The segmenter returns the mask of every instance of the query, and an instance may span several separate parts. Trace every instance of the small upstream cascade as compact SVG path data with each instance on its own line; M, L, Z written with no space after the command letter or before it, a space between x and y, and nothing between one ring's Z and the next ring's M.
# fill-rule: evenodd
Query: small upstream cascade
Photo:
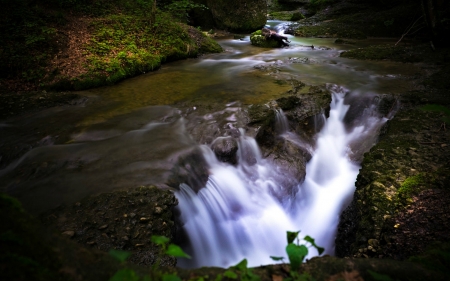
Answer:
M358 147L375 144L378 131L387 119L376 113L376 106L366 109L350 129L343 122L350 105L345 104L345 95L344 90L334 90L329 118L322 115L316 119L325 124L317 135L315 148L310 148L313 156L306 166L306 177L303 183L299 183L295 196L281 200L274 196L274 191L282 188L277 182L281 182L272 163L262 157L255 139L246 136L242 129L238 145L238 164L234 166L226 163L219 162L211 149L207 145L202 146L203 154L210 167L210 175L206 186L195 193L187 184L182 184L176 195L179 201L180 224L187 239L185 250L192 255L192 259L179 259L178 266L190 268L205 266L214 266L225 267L233 265L246 258L251 266L274 263L269 256L285 256L286 231L301 231L300 237L308 235L316 239L316 243L326 249L325 254L334 254L334 241L340 214L351 200L355 187L354 183L360 167L358 163L351 160L353 153ZM277 115L278 132L282 138L293 139L301 145L300 140L293 135L281 110ZM311 249L309 259L318 253Z

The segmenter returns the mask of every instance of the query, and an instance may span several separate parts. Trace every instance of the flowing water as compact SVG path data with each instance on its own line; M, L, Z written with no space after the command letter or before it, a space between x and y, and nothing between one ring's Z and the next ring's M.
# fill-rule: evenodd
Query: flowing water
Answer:
M301 230L301 234L314 237L319 245L325 247L328 254L333 254L334 240L339 214L351 199L361 157L375 142L379 128L389 117L377 113L377 97L382 94L393 94L407 90L412 86L406 78L415 74L416 69L399 63L358 61L340 58L339 54L343 49L357 47L336 45L333 39L310 39L289 37L292 42L290 48L266 50L251 46L247 37L243 40L219 39L226 52L164 65L161 70L130 79L114 86L86 91L80 94L90 97L88 102L75 107L59 107L5 121L0 124L2 148L23 146L24 153L8 163L1 157L0 184L1 189L17 197L31 213L37 214L63 204L73 203L87 195L150 184L166 187L179 158L200 150L210 174L207 184L196 192L184 182L176 193L179 200L180 227L185 238L184 247L194 258L189 261L179 261L180 266L193 267L210 265L227 266L236 263L245 257L253 265L271 263L269 256L284 256L285 232ZM312 85L327 84L333 96L329 118L322 114L315 116L317 131L315 145L306 144L292 131L282 111L277 112L277 130L279 137L311 152L313 158L307 163L305 180L297 184L292 195L280 199L276 194L283 179L275 165L263 157L254 138L255 130L246 126L245 109L250 104L263 103L279 97L292 87L285 79L297 79ZM215 140L231 135L238 139L237 164L233 165L218 161L210 146ZM272 21L270 25L275 26L282 23ZM374 43L367 40L358 45Z

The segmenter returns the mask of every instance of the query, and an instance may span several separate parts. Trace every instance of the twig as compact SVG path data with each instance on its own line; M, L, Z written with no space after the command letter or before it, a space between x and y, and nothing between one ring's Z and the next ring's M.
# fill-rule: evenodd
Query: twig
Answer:
M415 25L423 16L423 15L421 16L411 25L410 26L407 30L401 37L394 46L397 46L401 41L410 31Z

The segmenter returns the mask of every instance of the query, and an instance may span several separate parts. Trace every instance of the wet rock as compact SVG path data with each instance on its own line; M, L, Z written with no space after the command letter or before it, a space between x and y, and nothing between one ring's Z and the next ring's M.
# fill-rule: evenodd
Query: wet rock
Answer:
M189 151L185 154L180 156L177 162L172 169L170 175L166 184L171 187L178 189L180 184L184 183L190 186L196 192L205 186L209 176L208 165L203 156L202 152L198 147Z
M237 164L237 155L236 153L238 149L238 144L236 139L230 136L231 137L220 137L214 140L215 141L211 144L211 148L219 161L229 163L233 165Z
M290 96L286 97L283 97L279 99L276 100L279 107L284 110L290 110L296 107L301 105L301 101L299 97L295 96Z

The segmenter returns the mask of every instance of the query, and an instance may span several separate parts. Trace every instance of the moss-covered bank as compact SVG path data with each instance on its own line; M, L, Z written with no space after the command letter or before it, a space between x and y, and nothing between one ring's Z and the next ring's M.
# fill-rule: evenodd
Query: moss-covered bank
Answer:
M21 0L16 5L13 1L7 0L0 14L4 35L0 40L0 62L3 66L0 72L0 85L3 91L25 91L41 89L52 90L79 90L114 83L123 79L156 69L163 63L167 61L189 58L205 53L222 51L221 47L214 41L196 29L179 22L169 14L155 9L152 5L153 1L133 1L123 0L86 2L81 0L67 1L37 1Z
M364 257L389 257L399 259L404 259L424 251L427 246L438 241L445 242L450 241L450 226L448 222L450 218L450 172L449 168L450 154L450 133L448 129L450 110L450 98L447 87L450 76L448 70L449 61L448 50L444 48L433 51L429 45L412 48L397 47L403 52L379 55L373 55L374 47L357 50L361 54L367 54L359 57L389 59L410 62L411 60L404 58L416 57L430 64L422 64L425 75L416 77L416 89L396 97L402 106L393 119L388 121L378 143L365 156L356 183L356 190L352 203L342 214L336 241L336 252L337 256Z

